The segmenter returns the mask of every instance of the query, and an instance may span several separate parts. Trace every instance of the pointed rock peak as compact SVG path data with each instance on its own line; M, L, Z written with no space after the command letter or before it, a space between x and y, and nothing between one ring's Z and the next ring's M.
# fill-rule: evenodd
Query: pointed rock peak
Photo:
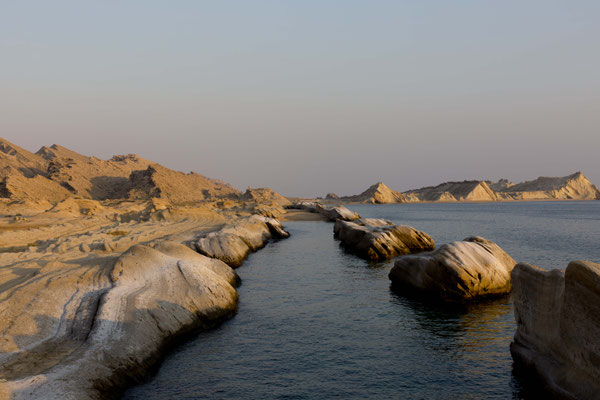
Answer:
M385 183L381 182L377 182L377 183L371 186L370 189L373 189L377 191L387 191L391 190Z

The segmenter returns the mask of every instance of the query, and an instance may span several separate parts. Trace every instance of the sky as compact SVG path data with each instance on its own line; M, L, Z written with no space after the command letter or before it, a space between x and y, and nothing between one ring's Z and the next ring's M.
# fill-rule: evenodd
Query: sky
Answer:
M469 0L355 1L351 0L253 1L144 0L64 1L0 0L0 136L29 150L56 143L85 154L108 158L115 154L134 153L177 170L197 172L227 181L237 187L270 187L288 196L322 196L331 191L341 195L357 194L379 180L396 190L406 190L451 180L508 178L516 182L543 176L564 176L579 170L600 185L600 4L597 0Z

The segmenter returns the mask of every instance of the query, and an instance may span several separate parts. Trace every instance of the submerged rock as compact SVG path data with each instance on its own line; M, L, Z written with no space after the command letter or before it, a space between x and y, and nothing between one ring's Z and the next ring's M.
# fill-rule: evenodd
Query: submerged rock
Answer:
M510 347L513 358L519 367L524 367L538 374L551 391L563 398L574 399L598 399L600 386L600 264L584 261L572 261L564 271L558 270L547 271L525 263L518 264L512 272L514 290L513 294L517 329L513 342Z
M287 238L289 235L278 220L258 215L253 215L209 234L197 240L195 244L196 250L203 255L221 260L232 267L239 267L247 256L251 253L266 245L269 240L273 238Z
M423 292L446 300L462 300L485 296L505 294L511 292L511 283L510 274L516 263L513 259L496 244L488 240L478 237L471 237L464 240L445 244L432 253L399 258L390 272L389 277L394 286L407 288Z
M405 254L420 252L434 249L434 241L430 236L409 226L401 225L395 225L389 220L364 218L351 222L337 219L334 228L334 236L339 239L345 248L365 259L376 261L383 260Z

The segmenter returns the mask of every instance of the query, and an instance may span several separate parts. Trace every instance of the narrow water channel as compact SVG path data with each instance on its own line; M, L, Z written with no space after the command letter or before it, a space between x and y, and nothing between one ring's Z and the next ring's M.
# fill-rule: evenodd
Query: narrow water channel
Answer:
M151 381L126 391L124 399L324 399L328 398L365 399L409 398L414 399L534 399L523 387L523 380L513 374L509 345L515 329L510 297L488 302L451 307L424 303L391 291L387 276L390 265L372 265L343 251L332 235L333 224L322 222L289 222L285 225L292 235L291 239L275 242L251 256L238 271L243 280L238 315L213 331L202 333L169 356ZM438 244L478 234L495 241L515 258L545 267L565 267L568 260L582 257L598 262L597 244L600 240L600 202L547 203L499 204L435 204L353 207L364 216L386 218L414 226L431 234Z

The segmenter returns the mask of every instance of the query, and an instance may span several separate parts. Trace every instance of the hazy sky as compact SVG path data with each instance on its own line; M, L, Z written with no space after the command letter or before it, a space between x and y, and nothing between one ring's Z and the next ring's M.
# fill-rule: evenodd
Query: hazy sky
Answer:
M228 181L239 188L268 186L288 195L354 194L379 180L400 191L457 179L531 179L540 175L559 176L581 170L595 183L600 185L600 1L504 0L320 1L148 1L54 1L0 0L0 136L30 150L54 143L106 159L114 154L133 153L182 171L194 171Z

